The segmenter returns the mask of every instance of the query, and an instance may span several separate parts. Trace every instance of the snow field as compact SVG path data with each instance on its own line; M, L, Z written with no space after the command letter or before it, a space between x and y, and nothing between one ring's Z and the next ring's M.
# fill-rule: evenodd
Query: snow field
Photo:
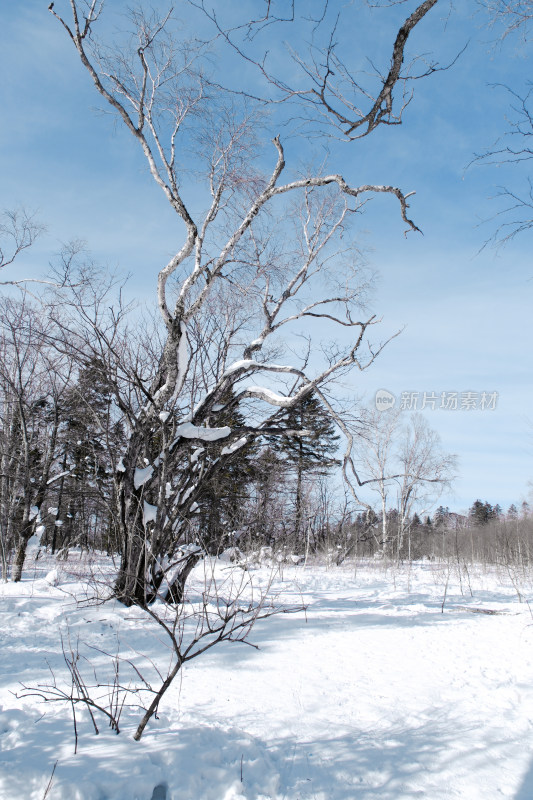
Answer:
M150 654L164 674L170 656L167 644L140 609L126 609L112 601L95 605L75 602L92 591L85 581L86 568L75 554L54 573L30 568L21 584L2 584L0 699L0 797L4 800L42 800L57 760L48 800L368 800L533 798L533 619L526 601L520 604L511 577L479 569L470 570L471 598L466 577L451 573L444 610L441 614L448 566L430 563L394 568L374 563L338 568L315 565L285 568L274 586L288 607L305 604L308 609L258 622L250 638L260 651L242 644L223 644L187 664L163 700L158 719L150 722L140 743L131 738L142 713L136 708L125 708L118 737L100 717L100 736L94 736L87 712L78 709L78 751L75 755L72 714L68 704L45 704L37 697L21 697L21 685L50 684L49 664L59 685L70 685L61 651L60 630L74 643L79 639L82 666L88 679L94 668L101 684L112 679L112 665L101 650L129 657L152 680L156 674L142 654ZM533 594L532 586L524 576L512 576L525 601ZM271 572L265 566L251 571L256 582L266 584Z

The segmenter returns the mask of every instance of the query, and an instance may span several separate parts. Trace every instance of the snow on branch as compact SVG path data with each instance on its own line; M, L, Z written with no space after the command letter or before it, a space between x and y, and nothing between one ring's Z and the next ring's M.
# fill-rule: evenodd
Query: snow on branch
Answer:
M200 426L196 426L189 422L185 422L178 426L176 430L177 436L175 442L179 438L194 439L198 439L211 442L229 436L231 432L231 428L226 426L215 428L211 428Z
M263 363L258 362L252 359L241 359L230 365L223 373L222 378L223 379L228 377L239 370L248 371L256 370L295 374L301 374L300 370L292 366Z
M243 396L256 397L270 404L283 408L289 408L293 406L295 402L294 397L289 397L281 395L265 387L257 386L246 387L243 393Z
M247 437L242 437L231 444L223 447L221 451L221 455L228 455L232 454L238 450L245 445L246 445L248 440Z

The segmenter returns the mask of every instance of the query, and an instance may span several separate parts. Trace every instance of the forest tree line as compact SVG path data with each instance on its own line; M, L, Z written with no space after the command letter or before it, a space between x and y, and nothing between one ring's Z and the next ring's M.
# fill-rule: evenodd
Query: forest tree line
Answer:
M327 557L340 564L347 558L383 555L400 560L442 556L455 544L455 533L470 540L470 550L485 560L499 559L504 549L514 557L529 552L533 523L527 504L503 512L500 506L476 500L466 516L457 514L440 505L433 514L422 514L422 504L449 484L455 459L442 453L438 439L420 416L411 415L406 427L405 413L377 412L358 407L357 451L374 479L369 485L379 499L357 508L340 479L339 433L319 399L311 395L285 414L279 428L288 434L266 435L227 452L223 468L213 472L196 495L181 546L201 545L212 555L234 547L246 555L267 548L281 558ZM128 419L117 402L113 378L103 358L66 335L64 325L56 323L57 297L50 304L16 296L1 299L0 422L0 538L3 578L20 579L27 541L38 532L41 546L60 556L72 548L103 551L120 557L123 544L117 523L116 484L127 442ZM202 457L204 464L218 459L221 446L215 441L196 441L187 454L187 469L191 471ZM219 424L245 429L245 417L228 397L228 410L219 416ZM137 473L139 486L153 468L148 457ZM130 371L139 370L145 353L134 352ZM307 430L305 438L289 434L293 429ZM152 464L161 443L155 438Z

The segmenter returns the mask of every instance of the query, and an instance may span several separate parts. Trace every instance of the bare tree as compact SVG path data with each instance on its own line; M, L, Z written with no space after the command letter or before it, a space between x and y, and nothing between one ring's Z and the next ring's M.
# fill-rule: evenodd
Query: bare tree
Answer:
M518 32L527 40L529 36L529 31L531 23L533 19L533 3L529 0L482 0L482 4L485 8L489 15L490 24L496 28L501 30L501 34L504 38L513 33Z
M410 523L415 507L423 514L427 507L435 503L442 492L449 488L455 476L457 465L457 456L442 452L440 438L421 414L413 414L401 433L397 454L397 458L402 471L401 477L395 479L397 487L398 529L398 553L402 550L405 536L410 530Z
M96 35L104 2L70 0L70 20L50 4L50 10L72 42L97 91L138 143L153 177L183 226L183 243L157 276L157 300L163 326L160 350L142 376L129 369L129 384L142 399L136 406L115 381L116 400L129 422L128 444L116 472L117 523L120 530L122 561L115 592L124 603L147 604L165 589L167 598L181 600L186 577L200 556L195 550L185 562L175 554L190 540L201 542L203 553L214 546L195 528L194 515L206 484L247 443L266 434L289 435L279 423L286 412L353 367L368 368L380 350L363 350L376 317L361 315L359 300L362 281L350 248L339 254L340 241L349 234L350 222L367 197L377 193L393 196L408 230L419 230L408 216L408 196L399 187L383 185L352 186L338 173L306 172L286 178L285 150L279 135L272 140L269 172L264 176L254 167L261 152L261 114L243 94L228 94L207 78L206 46L194 39L187 41L174 26L173 16L131 12L131 35L124 44L107 45ZM401 121L401 112L393 112L393 89L407 80L401 69L407 37L437 0L425 0L402 26L394 42L391 68L382 78L382 88L370 101L370 110L352 120L328 107L327 92L331 91L333 47L328 50L327 76L322 93L305 95L335 116L349 139L358 130L367 135L378 125ZM104 331L101 321L88 320L87 305L81 314L101 346L107 342L112 376L119 374L119 352L126 340L116 327ZM195 172L203 177L207 192L204 212L198 213L186 199L184 159L192 151ZM316 321L330 326L331 341L310 357L309 332ZM198 322L215 313L222 341L208 338L194 345ZM233 428L222 421L238 407L248 421ZM234 311L224 317L219 300L228 292ZM206 443L217 443L216 456ZM299 348L297 335L309 343Z
M364 429L358 440L358 457L365 472L375 479L367 484L371 490L378 493L381 516L381 540L378 545L385 551L390 552L394 542L398 553L401 551L414 509L422 504L427 505L435 501L452 480L456 466L456 457L442 452L439 435L430 428L421 414L412 414L407 421L405 412L391 409L385 411L371 411ZM397 520L397 530L392 532L388 513L390 506L395 509Z
M533 156L531 141L533 130L532 89L521 95L509 87L502 86L494 88L504 89L511 97L511 108L508 120L508 129L494 147L477 154L472 163L490 166L506 164L514 165L520 170L526 169ZM503 206L496 216L498 223L491 239L496 245L504 245L520 234L524 233L533 228L533 184L530 176L525 176L524 187L520 190L514 190L507 187L500 187L497 196Z
M493 87L497 91L504 91L508 93L510 103L509 112L506 119L506 128L493 145L475 154L472 164L491 166L514 165L521 176L525 176L521 188L511 188L507 185L499 187L496 198L501 204L501 209L496 215L497 224L494 232L488 241L498 246L507 244L517 235L525 233L533 227L533 186L531 176L524 173L533 156L531 141L533 130L532 92L530 83L526 83L525 88L498 84ZM508 36L515 42L518 35L525 43L529 43L531 35L531 23L533 19L533 3L529 0L482 0L481 4L486 12L489 27L497 33L499 46L503 46L503 42Z
M22 209L17 210L7 210L0 214L0 271L11 265L23 251L32 246L35 241L44 229L42 225L36 221L35 217ZM24 285L28 283L28 279L6 280L1 279L0 285Z
M72 365L65 356L61 359L46 344L47 319L42 310L36 307L23 295L21 299L4 298L0 305L0 385L2 413L0 428L0 518L4 574L6 578L6 555L8 550L15 548L13 580L20 581L28 541L35 532L40 519L42 507L54 480L52 469L56 463L60 413L60 399L69 380Z
M75 746L77 752L79 722L78 709L87 710L95 734L99 733L99 718L103 718L116 733L120 733L121 715L125 709L135 709L140 715L133 739L139 742L147 725L160 708L164 697L185 664L223 643L243 643L256 648L249 638L251 631L257 622L275 615L303 610L303 605L285 605L272 591L273 573L265 585L257 585L248 570L221 570L215 559L205 559L185 602L176 608L160 603L144 607L144 618L141 622L167 650L162 669L152 654L135 653L127 657L123 652L109 653L79 640L73 641L69 632L61 637L62 653L70 680L66 683L51 670L51 682L35 686L22 685L21 697L37 696L45 702L68 704L72 710ZM96 668L93 658L97 652L100 663Z
M436 4L438 0L424 0L404 19L397 32L391 47L389 59L381 69L377 66L374 58L370 58L371 80L367 73L365 83L340 54L339 36L345 21L341 4L324 2L321 11L314 17L307 7L299 16L294 1L279 8L276 2L264 2L264 15L232 25L225 21L224 4L213 5L205 0L188 0L192 5L200 9L211 21L222 38L242 59L255 67L274 91L277 102L286 102L297 107L299 126L303 122L307 133L313 132L352 141L370 134L380 125L398 125L402 123L403 115L413 96L412 83L441 69L434 63L418 57L406 63L405 54L409 38L416 27ZM310 42L305 53L289 48L291 63L286 71L298 75L289 82L272 63L266 50L259 59L257 55L261 32L273 25L280 27L293 26L297 21L310 27ZM287 6L292 8L287 14Z
M396 438L400 424L400 412L391 408L387 413L373 410L365 417L364 427L358 440L357 451L358 463L361 467L361 472L369 476L368 484L373 492L378 493L381 516L381 534L379 545L381 549L387 550L390 544L391 536L387 512L389 504L389 498L393 482L398 476L398 470L393 466L396 443Z

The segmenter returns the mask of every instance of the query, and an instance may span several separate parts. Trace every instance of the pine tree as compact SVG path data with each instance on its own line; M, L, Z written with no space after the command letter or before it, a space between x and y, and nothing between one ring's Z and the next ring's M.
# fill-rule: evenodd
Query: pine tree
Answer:
M441 505L437 509L434 515L434 522L435 526L439 527L444 525L447 523L450 512L449 507L445 507Z
M279 426L289 431L309 431L310 435L302 436L288 435L280 437L269 437L269 443L273 450L282 454L288 464L296 472L295 512L294 529L296 541L300 535L303 521L303 492L305 475L309 473L323 476L340 461L333 457L338 448L339 437L335 432L335 428L329 416L318 399L313 395L308 395L295 407L287 412Z
M474 523L480 525L485 525L496 516L495 510L490 503L486 502L483 503L481 500L477 499L473 504L469 511L469 516Z
M204 468L216 459L222 465L213 472L211 480L207 481L198 502L197 518L200 526L200 537L208 551L218 552L228 544L231 531L236 528L245 510L249 496L249 487L256 475L256 457L260 446L253 440L225 458L223 462L220 461L220 449L216 444L205 442L202 457ZM234 394L230 393L219 403L227 408L217 414L217 426L226 425L234 429L244 426L245 420L233 398Z
M62 448L61 463L62 478L58 482L51 544L53 553L58 546L65 545L81 536L83 544L89 545L89 532L107 538L112 527L113 463L116 452L120 451L125 438L122 422L112 420L113 408L112 392L105 366L99 359L94 358L79 370L77 382L66 392L61 409L62 425L60 443Z
M264 544L271 546L285 533L285 515L286 497L285 486L287 479L287 461L270 447L264 446L254 463L254 481L255 499L252 517L249 524L250 540L251 545Z

